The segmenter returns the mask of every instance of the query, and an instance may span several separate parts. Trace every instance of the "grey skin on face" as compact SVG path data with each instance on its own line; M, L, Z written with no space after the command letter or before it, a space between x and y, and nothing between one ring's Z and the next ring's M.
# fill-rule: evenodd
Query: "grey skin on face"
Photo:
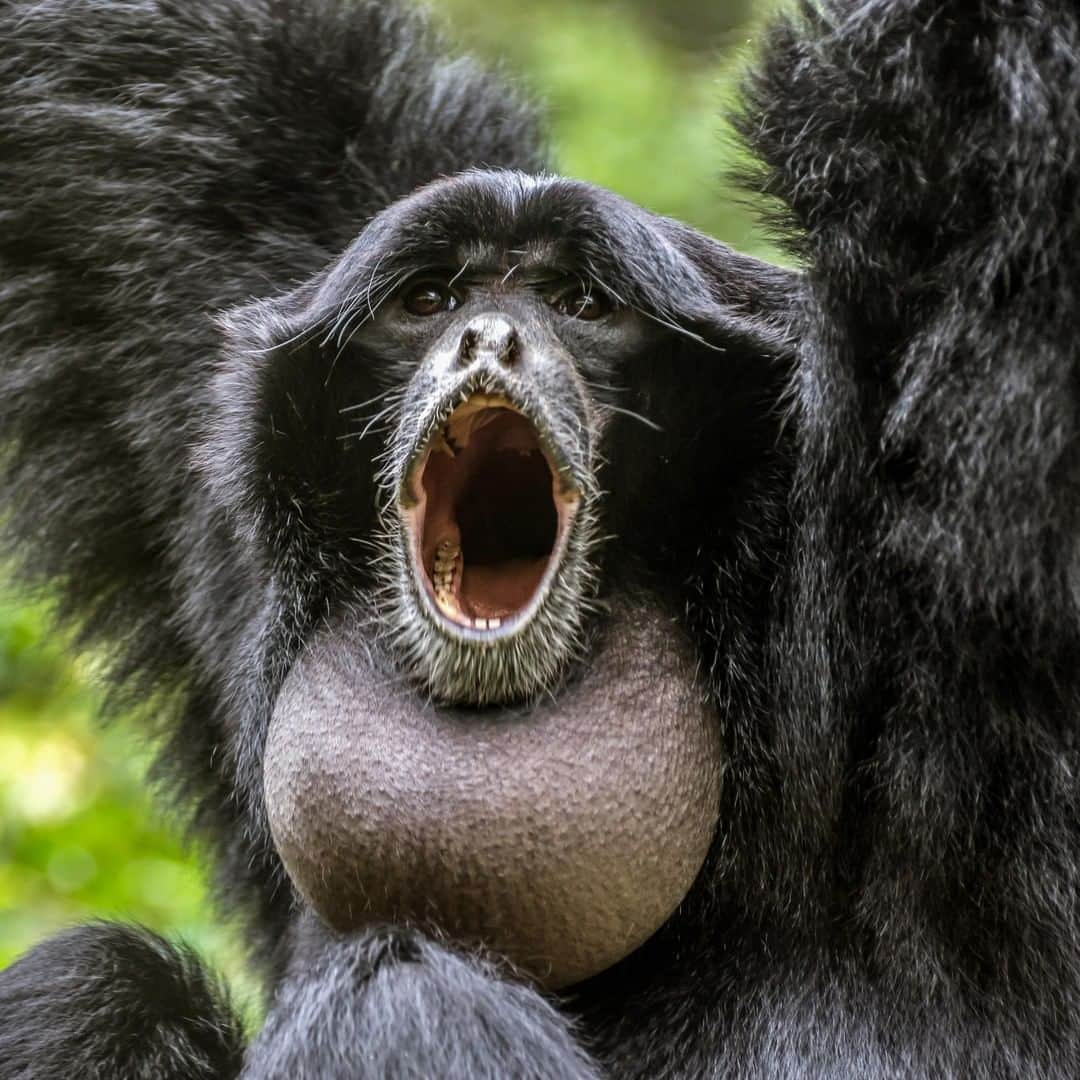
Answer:
M367 334L392 339L421 358L409 381L386 472L386 519L391 548L387 593L399 649L414 677L433 697L448 704L483 705L520 701L551 688L581 647L595 584L596 462L599 422L574 347L586 342L589 352L617 352L645 337L646 329L635 314L620 310L572 273L520 253L475 252L462 263L495 262L490 271L423 273L379 310Z

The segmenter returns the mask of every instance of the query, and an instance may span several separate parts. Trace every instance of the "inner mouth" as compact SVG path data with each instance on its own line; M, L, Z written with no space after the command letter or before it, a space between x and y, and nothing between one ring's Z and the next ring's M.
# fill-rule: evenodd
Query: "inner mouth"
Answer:
M415 505L403 513L411 535L413 570L438 612L456 626L483 631L506 631L524 620L539 604L561 555L567 530L577 503L577 493L564 491L534 424L504 397L477 393L458 406L431 439L410 476Z

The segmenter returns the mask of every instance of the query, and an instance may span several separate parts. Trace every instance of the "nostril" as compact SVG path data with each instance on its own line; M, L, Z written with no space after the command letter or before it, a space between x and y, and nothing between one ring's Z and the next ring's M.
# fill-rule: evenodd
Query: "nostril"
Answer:
M515 327L510 321L499 315L490 315L475 320L463 330L458 347L458 361L463 367L478 361L493 362L508 368L518 364L523 354L520 338Z
M496 358L499 363L508 368L516 365L520 358L520 343L515 329L509 328L508 332L502 336L497 345L496 352Z
M458 356L459 362L463 365L469 364L472 360L476 351L479 336L476 328L469 326L463 332L459 343Z

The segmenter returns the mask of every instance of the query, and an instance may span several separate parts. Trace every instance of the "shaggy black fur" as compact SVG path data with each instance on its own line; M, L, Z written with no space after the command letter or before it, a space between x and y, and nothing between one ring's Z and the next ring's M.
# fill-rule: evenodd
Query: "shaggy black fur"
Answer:
M1080 274L1080 20L1067 0L834 0L774 28L750 89L743 124L807 275L732 292L738 261L688 235L675 246L735 307L772 310L799 342L778 428L745 480L723 534L680 538L684 598L730 749L720 828L706 873L666 928L617 968L578 988L557 1010L483 961L393 930L338 941L292 911L260 807L259 758L268 704L294 651L356 565L312 490L269 509L243 504L229 517L200 469L222 339L211 315L307 279L340 254L373 213L435 176L479 165L537 170L543 161L529 113L468 67L444 61L415 22L381 6L271 0L8 0L0 3L0 412L7 535L32 581L59 584L67 615L117 657L117 685L145 699L168 742L163 759L204 834L216 839L231 900L252 909L253 937L277 993L245 1076L732 1076L1076 1076L1080 1070L1080 763L1074 730L1080 710L1080 376L1075 295ZM236 1076L240 1067L235 1020L188 958L132 931L92 926L41 946L0 976L0 1077Z
M539 1080L560 1076L599 1080L601 1074L572 1036L565 1017L531 988L505 980L490 962L452 952L421 936L396 930L334 940L305 919L297 929L296 951L304 956L304 966L282 982L269 1018L248 1053L244 1075L319 1080L324 1077L459 1077L480 1080L501 1080L506 1077Z
M57 934L6 969L0 982L0 1073L4 1078L77 1077L98 1080L159 1080L163 1077L208 1080L237 1075L244 1057L243 1033L233 1017L227 997L204 972L197 958L189 950L176 948L151 933L113 924L96 924Z

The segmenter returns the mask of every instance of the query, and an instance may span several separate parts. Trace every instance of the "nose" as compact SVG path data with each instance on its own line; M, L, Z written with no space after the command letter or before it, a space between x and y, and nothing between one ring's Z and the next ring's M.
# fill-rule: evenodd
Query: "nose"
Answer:
M502 315L490 314L472 319L462 332L458 352L458 361L463 367L478 361L490 360L508 368L517 364L520 358L521 346L517 332L512 322Z

